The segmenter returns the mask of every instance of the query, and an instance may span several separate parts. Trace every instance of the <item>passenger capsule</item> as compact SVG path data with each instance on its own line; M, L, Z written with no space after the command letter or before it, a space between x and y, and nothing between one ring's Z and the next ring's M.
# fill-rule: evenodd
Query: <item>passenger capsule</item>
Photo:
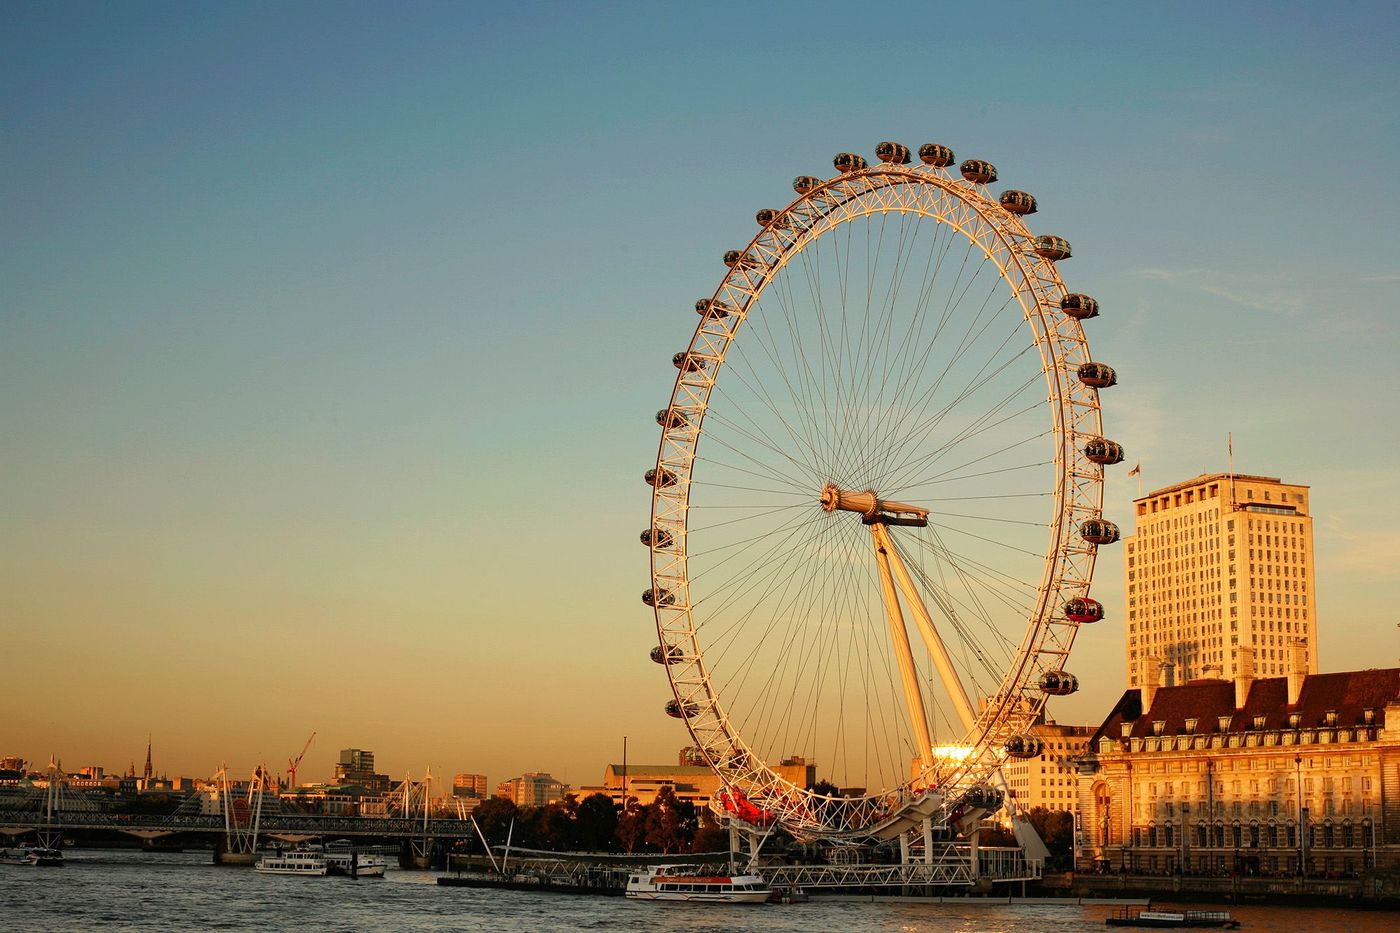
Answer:
M697 715L699 711L699 705L692 703L682 704L676 700L672 699L665 704L665 711L668 716L679 719Z
M681 428L688 424L689 420L685 413L672 409L664 409L657 412L656 416L656 420L659 425L668 430Z
M1096 545L1112 544L1119 540L1120 533L1116 523L1103 519L1088 519L1080 527L1080 533L1084 540Z
M1104 619L1104 611L1101 603L1091 598L1085 597L1076 597L1066 602L1063 608L1066 618L1071 621L1082 624L1090 624Z
M952 149L946 146L932 143L926 143L920 147L918 155L923 163L937 167L945 167L952 164L956 159Z
M886 141L878 144L875 151L878 158L884 163L902 165L911 163L909 148L899 143Z
M1099 310L1098 302L1093 298L1084 294L1071 293L1063 297L1060 302L1060 309L1070 317L1080 320L1088 319L1098 316Z
M725 302L707 298L702 298L695 302L695 311L703 316L707 315L716 319L723 319L733 313L733 308Z
M1027 733L1012 736L1007 740L1004 746L1007 753L1012 757L1020 759L1029 759L1039 757L1044 749L1044 744L1037 736Z
M650 656L652 661L659 664L668 664L675 663L681 660L683 656L679 646L668 646L664 648L659 645L652 648L650 652Z
M703 370L706 362L701 358L692 356L686 351L682 351L673 355L672 361L674 366L684 372L695 372Z
M997 174L995 166L985 160L969 159L961 163L960 172L965 179L976 184L988 184L997 181Z
M663 588L651 588L644 591L642 595L642 600L646 605L654 607L663 607L673 605L675 600L674 595L671 591Z
M724 264L731 268L752 268L758 265L758 261L753 257L745 255L744 251L736 250L729 250L724 254L723 259Z
M865 158L857 154L843 152L838 154L833 161L834 167L839 171L843 173L848 173L864 169L868 166Z
M999 202L1004 209L1011 213L1019 215L1027 215L1037 212L1037 202L1033 196L1023 191L1015 190L1007 190L1000 195Z
M1061 670L1052 670L1044 672L1039 681L1040 689L1046 694L1054 696L1065 696L1077 692L1079 685L1077 678L1071 673Z
M1055 236L1043 235L1035 237L1033 249L1035 253L1043 258L1053 261L1060 261L1071 257L1072 253L1070 245L1067 240Z
M806 195L818 187L821 183L821 179L814 176L805 175L796 177L793 181L792 185L794 190L801 195Z
M646 471L644 475L645 482L655 488L663 488L672 486L676 484L677 478L674 472L664 468L653 468Z
M646 529L640 535L641 543L649 548L663 549L668 548L673 544L673 537L671 533L663 529Z
M760 210L756 213L755 218L758 224L763 227L775 226L780 227L786 227L788 223L787 217L780 211L766 208Z
M1087 362L1079 366L1077 370L1077 376L1083 384L1096 388L1106 388L1116 385L1116 374L1112 367L1100 362Z
M1085 445L1084 451L1087 458L1092 462L1103 465L1109 465L1121 463L1124 458L1124 451L1121 445L1116 442L1101 437L1092 439Z
M1001 791L986 785L978 785L963 795L961 803L970 810L994 810L1001 805Z

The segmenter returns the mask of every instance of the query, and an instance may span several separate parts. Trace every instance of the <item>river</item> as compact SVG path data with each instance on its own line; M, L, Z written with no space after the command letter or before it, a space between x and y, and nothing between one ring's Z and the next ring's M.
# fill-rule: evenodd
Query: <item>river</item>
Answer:
M384 879L309 878L261 875L248 868L214 867L207 852L171 853L70 849L64 869L0 866L0 919L5 930L290 930L499 931L503 933L554 933L558 931L675 931L691 933L750 930L798 933L1079 933L1102 930L1112 907L1089 905L1011 905L970 901L966 904L813 902L786 906L727 906L639 903L624 899L439 887L434 872L390 870ZM1286 931L1290 933L1392 933L1400 924L1396 913L1335 909L1249 906L1229 907L1246 931Z

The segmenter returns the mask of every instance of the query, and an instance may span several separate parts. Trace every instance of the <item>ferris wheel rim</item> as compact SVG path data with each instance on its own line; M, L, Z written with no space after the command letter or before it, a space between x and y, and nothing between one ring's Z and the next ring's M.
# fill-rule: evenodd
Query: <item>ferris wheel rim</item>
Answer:
M733 320L715 331L709 313L703 314L684 355L706 360L708 377L695 380L681 367L673 387L656 461L656 471L670 471L682 488L677 496L662 482L653 486L650 530L673 527L684 545L691 475L709 401L727 353L751 309L784 266L808 246L844 224L876 213L876 208L834 217L843 206L878 191L897 193L914 185L936 189L938 197L967 210L966 222L982 226L976 236L954 223L955 232L983 249L1002 248L1007 261L996 267L1020 304L1043 360L1057 447L1056 517L1044 555L1044 570L1036 610L1027 624L1014 669L1006 671L1000 688L979 716L974 732L979 762L966 773L981 778L994 769L987 751L1012 728L1023 728L1028 719L1021 704L1048 638L1066 654L1078 623L1060 619L1058 638L1050 639L1055 606L1067 592L1086 595L1096 549L1073 542L1074 518L1099 518L1102 510L1102 472L1083 458L1080 439L1103 436L1097 393L1071 379L1068 366L1079 358L1089 361L1087 342L1077 320L1054 317L1047 298L1067 293L1053 263L1029 251L1033 238L1019 219L985 196L983 186L956 181L950 174L930 167L908 168L886 164L839 174L797 197L752 238L708 301L728 307ZM758 786L765 801L799 798L781 817L801 824L814 799L810 792L784 781L750 746L730 721L710 679L691 615L686 549L670 556L652 546L652 594L667 593L653 605L659 641L676 706L707 760L728 784ZM886 788L859 798L866 806L845 830L858 831L885 807L892 789ZM947 211L941 216L914 204L895 207L940 224L950 224ZM790 223L805 206L824 206L804 228ZM694 417L683 431L670 426L672 412ZM1070 551L1078 554L1077 579L1067 579ZM783 243L781 230L801 230ZM679 683L676 670L690 670L690 677ZM987 247L979 237L994 236L996 247ZM670 663L672 650L685 664ZM683 480L674 468L685 462Z

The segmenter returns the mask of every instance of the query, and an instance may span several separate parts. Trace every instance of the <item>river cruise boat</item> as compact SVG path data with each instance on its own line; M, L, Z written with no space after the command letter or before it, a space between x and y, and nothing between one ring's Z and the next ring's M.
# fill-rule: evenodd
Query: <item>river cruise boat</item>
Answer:
M387 859L381 855L350 850L326 850L323 854L329 874L353 877L384 877L387 866Z
M294 850L290 851L268 854L261 857L254 866L255 870L262 873L313 876L325 876L328 872L327 859L323 853L315 851Z
M1149 928L1201 928L1238 929L1241 924L1224 911L1172 911L1130 908L1126 907L1104 921L1110 926Z
M710 873L704 867L693 865L666 865L653 867L642 872L629 875L625 891L626 898L654 901L677 901L707 903L766 903L772 890L759 874L745 874L727 875Z
M65 863L65 858L62 850L51 848L26 845L17 850L6 849L0 852L0 864L37 867L62 867Z

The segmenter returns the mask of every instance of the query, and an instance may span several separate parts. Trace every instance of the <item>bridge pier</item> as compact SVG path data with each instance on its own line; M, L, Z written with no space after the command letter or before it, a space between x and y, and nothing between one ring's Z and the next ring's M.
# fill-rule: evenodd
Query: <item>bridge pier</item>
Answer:
M256 851L234 851L230 849L227 835L221 834L217 837L213 853L213 863L216 865L247 866L255 863L257 856Z

